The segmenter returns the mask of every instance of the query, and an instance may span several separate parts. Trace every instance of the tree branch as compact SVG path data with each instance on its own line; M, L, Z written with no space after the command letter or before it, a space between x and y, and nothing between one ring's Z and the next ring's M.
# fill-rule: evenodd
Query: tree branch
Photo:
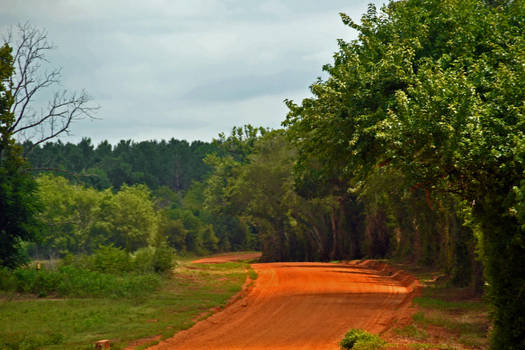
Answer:
M64 133L68 134L72 123L76 120L87 118L94 118L93 113L99 107L89 105L90 99L85 91L69 94L66 90L56 92L46 108L40 107L40 113L36 112L35 105L36 96L47 91L47 89L60 82L61 69L56 69L42 73L43 63L48 63L45 53L54 48L48 41L46 32L33 27L28 23L17 25L16 32L10 31L5 41L14 51L15 72L11 77L9 82L12 87L12 94L14 102L10 109L15 117L14 123L9 126L8 132L15 137L19 142L31 140L32 146L24 150L24 156L41 143L48 141ZM37 138L36 142L32 138Z

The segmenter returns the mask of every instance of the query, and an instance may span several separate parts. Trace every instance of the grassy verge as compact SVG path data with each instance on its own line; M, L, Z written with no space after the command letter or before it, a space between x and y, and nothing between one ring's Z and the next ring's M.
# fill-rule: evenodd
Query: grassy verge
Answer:
M423 269L408 265L398 265L398 267L414 274L422 284L421 296L414 298L415 313L410 321L400 324L384 334L384 338L388 340L389 344L385 349L488 349L489 309L488 305L482 298L473 296L467 288L461 288L451 287L447 281L439 278L441 272Z
M413 274L422 284L421 294L413 300L413 306L414 313L411 320L401 320L396 324L378 337L365 332L361 334L355 330L350 331L341 343L341 349L355 349L365 350L380 349L384 350L447 349L489 349L488 337L489 321L489 306L482 298L474 296L467 288L456 288L449 285L446 280L439 278L443 274L439 271L385 260L385 262ZM360 340L356 338L356 334L361 336Z
M211 309L224 306L230 297L239 291L246 278L247 264L242 262L219 264L191 264L187 261L182 261L169 277L165 278L157 291L141 295L120 298L110 297L88 298L40 298L29 294L7 293L0 295L0 336L0 349L92 349L95 341L102 339L111 339L113 349L121 349L134 340L157 336L164 338L170 337L176 332L188 328Z

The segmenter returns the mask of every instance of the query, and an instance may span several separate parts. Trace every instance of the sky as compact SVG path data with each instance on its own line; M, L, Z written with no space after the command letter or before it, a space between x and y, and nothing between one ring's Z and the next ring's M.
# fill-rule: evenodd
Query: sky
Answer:
M233 127L248 124L278 129L288 112L283 100L290 99L299 102L310 95L309 86L322 74L322 65L332 62L333 53L338 50L337 39L354 40L358 33L341 22L339 13L344 12L357 22L366 10L368 3L383 4L378 0L335 0L331 1L309 0L150 0L146 1L116 0L0 0L0 34L6 33L9 27L26 22L47 32L48 38L55 48L47 54L50 67L60 67L62 71L61 84L55 90L66 89L70 91L86 90L92 99L91 104L99 107L94 120L81 120L72 125L70 136L60 138L65 142L77 142L88 136L96 145L104 139L115 145L120 139L139 141L145 140L178 139L211 141L221 132L228 134Z

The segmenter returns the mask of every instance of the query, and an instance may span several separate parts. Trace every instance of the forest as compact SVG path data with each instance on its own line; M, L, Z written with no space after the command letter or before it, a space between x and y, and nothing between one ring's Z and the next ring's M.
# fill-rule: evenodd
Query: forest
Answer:
M175 140L143 141L122 140L114 146L105 141L94 146L88 138L77 144L54 142L16 144L11 84L1 84L1 164L0 264L14 268L30 257L51 258L93 254L102 247L112 247L131 253L150 247L198 254L243 250L261 250L263 261L326 261L371 258L394 258L443 269L453 285L471 288L472 293L487 293L492 305L492 349L522 349L525 345L525 1L393 1L380 10L371 5L359 24L341 13L342 22L359 32L357 41L340 41L332 62L322 67L328 78L316 80L310 87L312 96L301 101L286 100L289 111L280 129L274 130L249 125L234 127L230 134L220 134L211 142ZM2 82L8 81L13 69L10 48L4 45L1 62Z

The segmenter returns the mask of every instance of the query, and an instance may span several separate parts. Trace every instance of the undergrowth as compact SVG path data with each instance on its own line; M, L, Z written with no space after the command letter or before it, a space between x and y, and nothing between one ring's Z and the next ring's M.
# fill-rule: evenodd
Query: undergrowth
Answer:
M363 330L359 329L352 329L346 333L344 338L340 343L341 349L369 350L378 350L383 348L387 343L377 335L371 334Z
M174 255L171 248L161 244L157 247L149 247L140 249L131 255L124 250L111 246L101 246L91 255L68 255L60 262L58 267L50 267L37 265L20 267L12 270L5 268L0 269L0 290L10 293L31 293L41 297L49 296L64 297L135 297L149 294L158 289L161 285L163 278L160 274L173 268Z
M150 338L157 335L164 339L172 336L176 332L189 328L205 313L209 314L210 309L224 306L234 293L239 290L246 278L247 263L212 264L205 266L182 262L170 275L153 274L161 280L160 287L150 293L116 298L104 296L98 297L37 298L30 295L15 293L0 293L0 350L50 350L93 349L93 342L102 339L112 339L111 350L125 349L130 341ZM32 276L41 276L62 271L65 267L61 267L56 270L24 271ZM148 288L149 282L143 281L137 290ZM107 274L115 277L124 278L133 274ZM66 270L78 272L78 268L69 266ZM104 273L87 271L99 275Z
M38 270L31 268L19 268L12 270L6 268L0 269L0 290L8 292L31 293L41 297L49 296L70 297L135 297L151 293L160 287L163 278L157 274L114 274L91 271L70 266L62 266L55 270Z

